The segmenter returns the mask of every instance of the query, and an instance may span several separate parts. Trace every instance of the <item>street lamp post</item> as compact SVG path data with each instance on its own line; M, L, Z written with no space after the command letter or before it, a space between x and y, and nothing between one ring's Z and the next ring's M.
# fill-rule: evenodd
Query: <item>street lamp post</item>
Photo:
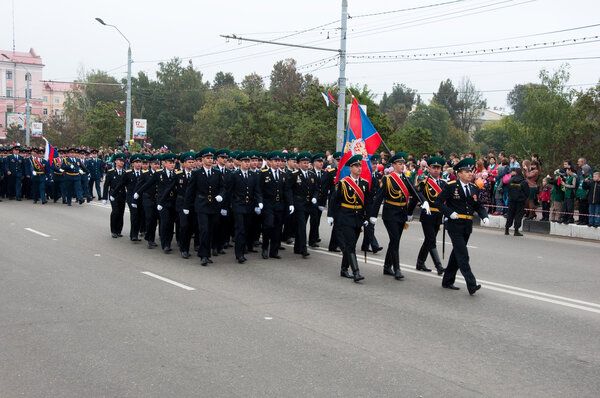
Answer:
M131 47L130 42L120 30L114 25L108 24L104 22L101 18L94 18L103 25L108 26L115 28L128 43L128 58L127 89L126 112L126 142L128 143L131 138L131 75L131 65L132 61L131 56Z

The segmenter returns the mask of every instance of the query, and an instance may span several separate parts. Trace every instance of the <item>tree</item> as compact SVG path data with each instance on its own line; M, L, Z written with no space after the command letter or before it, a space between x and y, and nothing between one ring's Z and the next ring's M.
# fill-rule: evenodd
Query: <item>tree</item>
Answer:
M125 119L116 115L115 112L116 102L104 102L100 101L91 109L86 114L86 122L88 127L81 137L81 143L88 146L97 148L103 146L110 146L115 144L117 136L121 135L124 130Z
M459 128L469 135L473 126L473 123L479 113L486 108L487 104L483 98L481 92L477 90L468 77L463 77L459 86L459 92L456 112L457 110L455 123Z
M264 85L264 81L262 77L255 73L253 73L244 77L241 83L241 87L248 96L255 98L264 93L265 90Z
M528 83L526 84L518 84L511 90L507 96L507 102L513 111L514 119L520 121L522 120L522 116L526 109L526 105L525 103L530 90L535 89L539 89L543 87L539 84L535 83Z
M410 153L420 154L424 152L430 153L435 152L438 148L433 141L431 131L420 127L412 127L414 128L407 127L398 132L394 133L389 143L390 147L398 151L399 150Z
M447 79L446 81L441 82L437 93L433 95L432 101L446 108L450 117L451 121L454 122L457 120L458 108L458 91L455 89L451 80Z
M216 90L226 87L230 88L236 86L235 80L233 74L229 72L225 73L224 73L220 71L215 76L213 84L213 89Z
M509 135L502 120L486 123L482 128L475 132L473 136L474 145L477 153L486 153L490 150L500 151L506 149L509 143L510 139Z
M301 93L304 81L302 74L297 72L296 67L296 61L293 59L285 59L287 60L277 62L273 67L270 78L270 93L276 101L288 101L295 95Z
M379 106L382 113L386 114L390 123L392 130L396 131L398 129L404 124L409 114L412 109L413 105L420 103L420 97L416 92L416 91L407 87L403 84L394 84L390 96L385 91Z

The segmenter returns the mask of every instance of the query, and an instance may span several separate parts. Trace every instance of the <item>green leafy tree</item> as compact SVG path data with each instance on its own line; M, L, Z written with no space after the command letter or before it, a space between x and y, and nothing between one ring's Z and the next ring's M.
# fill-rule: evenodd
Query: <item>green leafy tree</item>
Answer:
M124 130L125 119L116 115L115 110L116 102L104 102L100 101L91 109L86 114L86 122L88 127L81 137L80 143L88 146L97 148L103 146L110 146L115 144L117 136L122 135Z
M293 58L277 62L274 66L270 76L270 90L271 94L276 101L287 101L301 92L304 83L304 79L301 73L297 72L296 67L296 62Z
M455 122L457 119L459 111L458 98L458 90L456 90L450 78L445 81L441 82L437 92L433 97L431 101L443 106L447 110L449 115L452 122Z
M230 88L236 86L235 79L232 73L228 72L224 73L220 71L215 75L212 88L216 90L223 88Z
M509 135L502 120L487 123L474 133L473 140L475 152L482 153L486 153L490 150L494 150L498 152L507 148L510 141Z
M241 83L241 87L246 94L252 98L255 98L264 93L265 91L264 81L262 77L255 73L253 73L244 77Z
M435 152L437 148L432 138L432 131L418 127L409 128L407 127L393 134L392 138L390 139L389 146L397 151L402 151L409 153L420 154L424 152L430 153Z
M459 92L456 113L455 125L469 135L472 131L474 122L480 112L486 108L487 104L480 91L477 90L468 77L466 77L461 80L459 87Z
M533 83L528 83L526 84L518 84L511 90L507 96L507 102L513 111L513 115L515 120L520 121L522 120L522 116L526 109L526 100L529 93L529 90L533 90L542 88L541 84Z
M380 111L387 115L389 121L393 132L402 127L414 105L420 103L420 97L415 90L409 88L402 84L394 84L389 96L385 91L379 105Z

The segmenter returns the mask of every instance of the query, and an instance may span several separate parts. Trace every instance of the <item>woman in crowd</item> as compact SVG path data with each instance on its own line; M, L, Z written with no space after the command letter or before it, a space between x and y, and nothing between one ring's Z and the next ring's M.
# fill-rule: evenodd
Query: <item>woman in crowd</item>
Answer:
M539 177L540 173L539 166L539 162L535 160L530 162L526 159L523 163L523 174L527 181L529 188L529 194L525 203L525 209L531 209L527 211L526 219L536 219L535 206L535 199L537 198L538 190L537 181Z

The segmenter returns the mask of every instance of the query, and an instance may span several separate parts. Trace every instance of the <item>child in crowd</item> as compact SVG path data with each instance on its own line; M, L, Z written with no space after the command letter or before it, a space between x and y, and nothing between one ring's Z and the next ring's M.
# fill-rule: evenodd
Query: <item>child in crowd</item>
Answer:
M549 221L549 217L551 198L552 186L548 183L549 178L547 177L543 179L543 184L538 196L538 200L542 206L542 217L541 221Z

